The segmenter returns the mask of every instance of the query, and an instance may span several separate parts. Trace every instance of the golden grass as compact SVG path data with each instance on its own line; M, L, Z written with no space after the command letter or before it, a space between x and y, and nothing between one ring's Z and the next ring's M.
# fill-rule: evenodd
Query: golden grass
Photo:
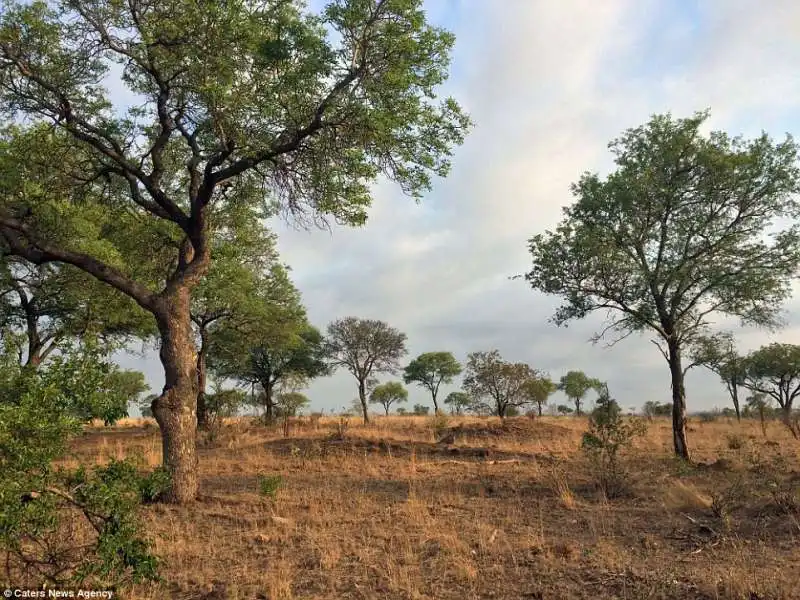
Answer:
M128 598L240 599L343 598L435 599L520 598L661 598L758 599L799 597L796 517L779 511L767 490L769 477L785 486L800 485L800 446L779 423L770 423L764 438L757 422L690 422L689 440L697 466L684 466L672 460L670 422L656 419L625 459L633 495L608 502L598 492L578 446L587 421L579 418L510 419L504 428L497 419L449 418L449 427L461 426L461 435L452 446L435 445L433 417L377 417L368 427L351 418L343 440L335 439L339 418L296 418L286 439L279 428L267 429L246 418L229 420L213 446L200 446L201 496L190 506L153 505L142 508L142 520L158 554L163 556L165 583L129 589ZM149 419L129 419L116 428L93 427L76 443L76 461L97 463L138 453L152 466L160 461L158 430ZM746 482L747 496L731 508L727 530L711 509L711 497L728 489L734 478ZM280 474L284 482L275 502L258 495L258 474ZM727 438L734 433L747 441L740 449L730 449Z

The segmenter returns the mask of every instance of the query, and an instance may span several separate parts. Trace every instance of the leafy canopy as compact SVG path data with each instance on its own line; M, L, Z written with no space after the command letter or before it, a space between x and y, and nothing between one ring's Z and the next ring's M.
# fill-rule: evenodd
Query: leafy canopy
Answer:
M408 391L403 387L402 383L395 381L391 381L375 386L370 395L370 402L376 404L382 405L388 415L390 408L392 404L406 402L408 398Z
M399 361L407 352L406 345L407 335L379 320L361 319L354 317L347 317L332 322L327 328L327 353L332 369L343 367L356 377L360 384L365 385L372 375L382 373L396 373L399 367Z
M529 365L522 363L511 363L502 359L497 349L486 352L473 352L468 355L464 381L464 388L475 400L476 408L482 408L502 417L506 416L510 408L518 407L530 402L523 392L526 383L538 374Z
M452 383L453 378L461 374L462 368L451 352L428 352L420 355L409 363L404 369L403 378L406 384L415 382L429 390L435 398L442 383L448 384Z
M571 189L577 201L564 209L565 217L555 230L535 236L528 242L534 265L525 277L533 288L565 299L553 318L560 325L598 310L608 311L610 323L595 339L612 330L622 337L649 328L665 340L680 344L703 330L711 313L718 312L739 316L743 321L766 326L777 325L780 305L790 295L790 282L800 264L800 227L796 222L782 223L776 219L800 216L796 193L800 191L796 144L790 136L776 145L765 133L752 140L731 137L718 130L705 137L700 130L709 115L705 111L686 119L673 119L670 114L655 116L645 125L628 130L609 145L617 168L605 178L586 172Z

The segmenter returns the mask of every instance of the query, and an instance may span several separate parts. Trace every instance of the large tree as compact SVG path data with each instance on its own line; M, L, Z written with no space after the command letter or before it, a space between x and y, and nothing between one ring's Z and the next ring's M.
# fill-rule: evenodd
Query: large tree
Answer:
M475 410L485 409L504 419L511 410L522 406L531 402L524 392L524 387L529 380L536 376L536 372L528 365L523 363L511 363L503 360L498 350L494 350L486 352L473 352L468 355L463 386L466 391L473 397Z
M705 332L714 312L738 316L745 323L775 327L781 304L790 295L790 282L800 263L800 236L797 223L777 221L778 217L796 217L800 212L796 194L800 190L796 143L790 138L776 144L765 134L749 141L717 131L706 136L700 131L709 114L699 113L688 119L674 119L669 115L654 116L646 125L630 129L610 144L617 168L605 178L587 172L571 189L577 201L564 209L565 218L554 230L530 239L533 267L526 277L534 289L565 298L553 320L561 325L599 310L607 313L610 323L595 339L612 330L622 338L635 332L654 331L657 345L668 364L672 389L674 446L676 455L688 459L683 353L688 342Z
M561 377L558 386L558 390L562 391L575 405L575 412L578 416L582 414L582 403L587 393L591 390L598 390L601 383L598 379L588 377L586 374L578 370L571 370Z
M703 366L717 375L725 385L733 404L737 420L741 421L741 414L739 396L739 388L745 384L745 360L737 351L733 335L729 332L720 332L710 335L701 336L691 342L690 351L690 358L695 364Z
M765 396L776 400L782 411L784 421L795 438L800 437L800 420L793 419L794 402L796 398L800 397L800 345L781 343L774 343L762 347L748 355L744 362L744 385L754 392L754 397Z
M330 217L348 224L363 225L371 199L371 184L381 176L398 183L405 192L417 197L430 187L432 174L446 175L452 148L461 143L470 122L452 98L436 104L437 86L446 79L454 36L427 23L419 0L332 0L319 15L308 14L299 3L280 0L237 2L70 0L7 1L0 16L0 113L19 126L6 127L0 140L0 236L7 251L37 264L69 263L123 292L156 318L166 385L152 410L162 432L164 461L172 476L170 501L189 502L197 493L196 417L197 369L191 318L191 294L209 268L214 232L223 225L226 206L274 203L293 216ZM100 82L117 71L130 95L117 104ZM161 273L145 272L153 252L164 254ZM163 278L163 264L172 268Z
M358 398L361 404L364 423L369 423L368 402L367 393L370 381L379 373L394 374L398 372L400 359L407 354L406 335L382 321L352 317L347 317L332 322L327 328L327 352L332 370L342 366L356 378L358 385Z
M453 378L461 374L462 368L451 352L428 352L420 355L409 363L404 369L403 378L406 384L414 382L430 391L432 398L435 413L439 412L437 400L439 389L442 383L448 384L452 383Z

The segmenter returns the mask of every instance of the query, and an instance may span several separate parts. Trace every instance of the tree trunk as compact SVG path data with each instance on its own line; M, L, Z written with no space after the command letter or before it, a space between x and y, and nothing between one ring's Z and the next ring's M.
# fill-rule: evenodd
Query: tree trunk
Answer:
M502 419L504 419L506 414L507 405L505 403L497 402L497 410L498 416Z
M363 418L364 424L368 424L369 420L367 400L366 393L366 386L365 381L359 381L359 388L358 386L359 398L362 406Z
M267 424L272 424L274 421L274 402L273 398L274 392L274 381L268 380L262 383L262 387L264 391L264 419Z
M196 442L197 417L196 410L198 383L195 352L190 315L190 290L185 287L177 290L172 296L161 299L155 313L161 340L160 357L165 373L165 384L161 395L152 403L152 412L161 429L162 439L163 463L171 475L171 485L166 495L166 501L183 505L195 499L198 488Z
M437 391L439 390L432 390L432 398L434 409L434 414L437 415L439 414L439 409L437 401Z
M668 359L671 376L673 409L672 413L673 421L673 435L674 449L676 456L688 461L690 458L686 435L686 410L684 377L679 344L674 341L668 341L669 355Z
M798 431L799 427L797 425L792 419L792 403L789 401L782 407L783 419L786 425L789 429L792 435L796 439L800 439L800 434Z
M198 392L197 395L197 423L198 429L205 430L208 424L207 406L205 400L205 394L207 383L206 357L208 349L208 333L205 327L201 326L200 331L201 344L198 352L197 361Z
M739 399L738 394L738 386L735 380L732 381L731 394L736 416L738 422L741 422L741 415Z
M543 405L540 403L538 403L538 415L539 417L543 416Z
M385 415L388 416L389 416L390 406L391 405L384 405L385 411Z
M575 405L576 409L575 412L577 416L583 415L581 407L581 398L576 397L574 400Z

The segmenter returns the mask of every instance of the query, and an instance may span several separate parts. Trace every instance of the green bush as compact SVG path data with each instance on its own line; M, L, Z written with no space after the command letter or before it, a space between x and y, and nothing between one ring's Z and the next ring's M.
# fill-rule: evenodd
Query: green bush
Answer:
M133 461L114 461L100 468L71 470L54 468L53 462L65 455L68 442L79 433L84 422L94 418L109 420L120 414L119 399L114 391L105 394L99 384L112 369L90 351L68 351L37 371L15 368L6 357L2 357L7 367L0 385L0 562L4 570L3 579L19 586L90 585L114 588L132 582L157 579L158 559L150 553L149 546L140 533L136 513L146 491L150 494L160 474L141 478Z
M581 447L589 459L598 486L607 498L614 498L624 494L628 489L625 472L620 460L620 454L631 445L634 438L643 435L646 431L646 425L636 418L624 417L618 403L610 397L608 389L605 385L600 388L596 406L589 418L589 430L583 434Z
M258 480L259 486L259 491L261 495L269 498L274 501L277 499L277 494L282 484L282 477L279 475L261 475Z

